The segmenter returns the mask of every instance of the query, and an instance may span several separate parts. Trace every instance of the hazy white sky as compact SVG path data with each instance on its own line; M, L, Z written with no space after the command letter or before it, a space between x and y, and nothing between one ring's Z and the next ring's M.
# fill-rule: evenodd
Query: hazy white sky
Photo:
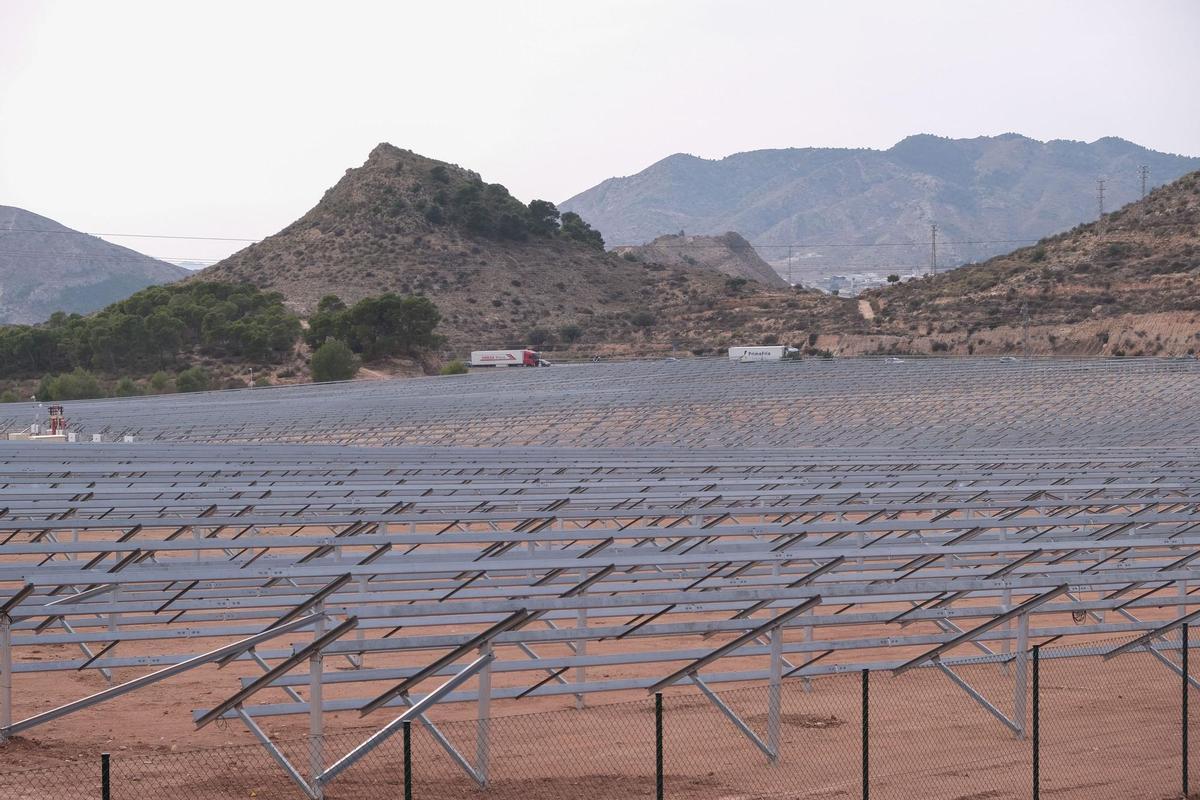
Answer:
M628 175L673 152L709 157L766 147L849 146L886 147L916 131L959 137L1015 131L1041 139L1120 136L1159 150L1200 156L1200 3L1195 0L1050 0L875 2L648 0L421 2L167 2L0 0L0 204L17 205L86 231L257 238L275 232L316 203L322 193L381 140L474 169L526 201L537 196L558 202L612 175ZM112 239L159 257L214 259L238 248L234 242Z

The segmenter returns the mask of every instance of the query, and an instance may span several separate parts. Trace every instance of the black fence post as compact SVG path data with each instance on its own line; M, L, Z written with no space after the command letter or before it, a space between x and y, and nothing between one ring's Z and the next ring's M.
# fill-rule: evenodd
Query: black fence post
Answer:
M110 754L106 752L101 754L101 788L102 800L110 800L111 796L110 759Z
M1189 796L1189 653L1189 625L1185 622L1182 626L1182 652L1181 656L1182 680L1181 712L1182 722L1181 736L1182 750L1182 793L1185 798Z
M862 800L869 800L869 669L861 669L861 676L861 762Z
M1035 645L1032 649L1032 789L1033 800L1039 800L1040 796L1040 645Z
M403 726L404 784L404 800L412 800L412 757L411 724L411 720L404 720Z
M656 800L664 800L664 732L663 709L663 696L661 692L655 694L656 747Z

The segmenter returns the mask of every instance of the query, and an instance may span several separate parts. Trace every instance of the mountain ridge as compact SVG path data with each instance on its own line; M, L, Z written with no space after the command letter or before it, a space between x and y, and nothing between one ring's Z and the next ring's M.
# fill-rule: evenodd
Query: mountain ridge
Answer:
M726 274L687 263L659 264L628 260L605 250L599 236L577 215L559 212L549 202L534 200L527 205L513 199L502 185L485 183L476 172L383 143L372 150L364 165L348 170L312 209L277 233L198 273L194 280L248 283L283 294L290 308L304 314L312 313L323 296L334 293L347 303L388 291L429 296L443 313L439 333L458 351L490 347L565 344L638 346L650 342L704 346L758 329L753 315L736 310L767 290L758 284L729 288ZM787 315L795 318L833 300L816 293L788 293Z
M185 269L72 229L52 219L17 207L0 205L0 324L43 322L55 312L86 313L98 310L147 286L174 281L189 274Z
M1014 133L960 139L915 133L883 151L869 148L784 148L744 151L713 160L676 152L632 175L611 178L562 202L562 209L579 212L604 234L610 245L637 245L682 229L694 234L715 235L731 229L746 237L782 273L790 262L802 280L868 268L916 274L929 266L930 223L939 224L939 263L944 266L981 260L1007 251L1018 240L1029 242L1089 220L1096 212L1096 177L1107 176L1106 207L1113 208L1137 198L1140 191L1138 166L1149 165L1151 188L1200 168L1200 158L1159 153L1115 136L1089 142L1059 139L1044 142Z
M1067 326L1124 315L1200 311L1200 172L1194 172L1153 190L1148 195L1100 218L978 264L864 293L862 297L873 305L881 328L893 323L909 328L919 326L971 331L993 328L1025 318L1032 324Z
M748 241L735 232L730 231L718 236L694 236L683 233L663 235L642 246L614 248L614 252L626 259L665 265L689 265L720 272L731 277L757 281L767 287L786 289L789 285L772 267L761 258Z

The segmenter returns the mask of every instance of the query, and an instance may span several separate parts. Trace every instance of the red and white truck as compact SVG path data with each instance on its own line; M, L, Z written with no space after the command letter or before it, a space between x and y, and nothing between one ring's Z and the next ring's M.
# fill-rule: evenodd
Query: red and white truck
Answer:
M525 366L529 367L550 366L549 362L543 360L538 352L528 349L513 349L509 350L495 350L471 351L470 366L474 367L491 366Z

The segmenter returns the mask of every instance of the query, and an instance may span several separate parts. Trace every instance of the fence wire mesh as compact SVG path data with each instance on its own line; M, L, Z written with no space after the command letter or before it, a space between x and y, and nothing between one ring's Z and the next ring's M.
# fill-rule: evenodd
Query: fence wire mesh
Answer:
M663 797L696 800L863 797L863 677L859 672L712 691L711 698L693 686L672 688L663 699ZM1118 643L1042 653L1039 663L1040 790L1044 798L1179 798L1183 790L1185 721L1191 753L1200 752L1200 685L1189 686L1186 716L1180 635L1158 640L1156 653L1140 648L1107 660L1097 657ZM1000 799L1033 797L1033 662L998 653L949 668L924 666L898 674L880 671L870 673L867 734L870 798ZM656 702L651 698L484 720L412 721L410 732L412 797L418 800L527 800L656 798ZM156 750L112 753L109 797L118 800L220 800L236 798L302 798L308 795L269 751L256 743L190 751ZM328 800L403 799L406 759L403 731L399 729L323 786ZM0 799L103 798L99 753L64 760L55 767L0 771ZM350 729L323 736L277 740L278 752L306 779L316 765L327 767L366 741L372 729ZM45 763L20 757L38 752L35 742L18 738L0 748L5 764ZM1200 754L1186 763L1191 796L1200 790ZM1195 680L1200 673L1200 643L1193 634L1187 673Z
M830 793L855 795L859 788L860 722L857 675L819 681L810 686L801 681L786 682L779 688L778 759L773 762L763 748L775 750L770 709L771 688L765 685L715 692L719 701L743 722L750 732L743 731L716 703L699 694L670 695L664 699L664 776L665 796L709 800L734 796L751 798Z
M85 760L71 761L51 767L32 769L0 774L0 796L8 800L41 800L45 798L62 798L66 800L94 800L101 797L101 765L99 756Z
M1014 687L1029 685L1029 670L1025 669L1023 682L1017 682L1022 669L1012 660L953 667L952 676L935 667L913 669L895 676L888 672L871 674L870 776L872 796L885 799L986 797L991 798L1027 798L1030 793L1030 744L1025 735L1028 724L1028 702L1022 714ZM965 685L956 687L956 679Z
M1181 691L1181 706L1185 702L1182 695L1186 695L1186 720L1181 712L1181 725L1185 725L1188 733L1185 749L1189 754L1186 770L1181 770L1181 776L1186 771L1189 797L1200 797L1200 648L1195 647L1200 644L1200 630L1196 630L1194 626L1189 639L1185 689Z
M1180 679L1148 653L1131 652L1106 662L1099 659L1044 660L1041 672L1042 760L1042 788L1048 795L1085 794L1095 799L1155 796L1147 790L1161 786L1158 796L1168 796L1170 787L1177 786L1181 760L1179 711Z
M255 743L200 750L153 752L134 754L114 753L111 758L111 799L118 800L207 800L211 798L264 798L301 796L297 787L279 767L266 750ZM281 749L297 755L308 750L308 740L280 742ZM307 763L297 759L298 764Z

